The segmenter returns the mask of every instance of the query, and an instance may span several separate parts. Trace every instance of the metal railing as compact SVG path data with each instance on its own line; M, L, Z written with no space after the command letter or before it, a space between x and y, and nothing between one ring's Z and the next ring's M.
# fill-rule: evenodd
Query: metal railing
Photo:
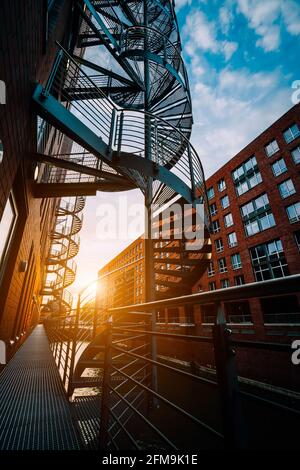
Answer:
M175 413L177 423L185 423L185 433L189 428L201 434L205 433L215 440L214 447L224 446L231 449L247 448L241 404L242 399L259 402L263 405L300 416L299 411L286 407L279 403L239 389L239 383L235 353L235 349L242 349L273 352L290 353L292 347L288 344L242 340L234 340L227 325L222 307L223 301L228 301L264 297L294 293L299 291L300 275L285 278L215 291L120 308L109 309L108 313L104 373L102 388L102 397L100 447L116 449L128 447L138 449L144 448L139 436L142 428L145 436L156 436L160 443L160 449L175 449L179 447L168 434L172 430L170 426ZM192 305L201 305L214 302L217 313L212 337L169 333L156 330L151 324L152 312L164 308ZM154 337L158 340L207 345L213 354L217 380L215 381L186 371L160 360L153 360L151 353L151 341ZM184 378L191 388L200 384L218 396L222 425L218 426L189 408L189 402L182 406L183 398L176 399L167 396L166 389L172 397L172 390L168 387L161 386L158 380L158 389L152 381L153 370L169 374L169 380L173 380L176 387L180 385L180 378ZM157 419L157 415L166 413L167 408L171 420L167 426Z
M102 400L99 412L101 426L99 442L102 449L118 449L123 448L145 449L147 442L153 442L163 450L180 449L182 444L172 429L172 423L183 428L189 437L191 446L196 446L200 439L208 440L213 448L241 449L247 447L245 424L241 402L257 403L273 412L292 415L298 419L300 411L271 397L240 388L241 381L238 375L236 351L246 351L250 356L260 351L268 354L281 353L290 362L288 355L292 353L291 344L234 339L226 322L222 304L227 301L251 299L255 297L282 296L299 292L300 274L279 279L148 303L111 309L104 313L97 304L95 291L88 288L82 290L78 299L77 309L65 318L47 319L46 326L52 350L68 395L72 395L74 388L74 373L81 356L100 331L104 348L103 373L99 382ZM163 329L162 325L156 330L153 313L173 307L204 305L208 303L215 305L216 314L211 336L196 336L193 329L191 334L183 334ZM191 345L207 349L212 357L214 376L201 374L193 367L193 359L189 369L183 368L179 360L166 359L166 354L155 356L153 348L155 342L165 342L178 348L182 345Z
M190 133L185 133L173 119L172 115L160 117L159 112L152 114L137 110L125 110L116 106L113 102L97 84L96 76L89 76L77 61L60 46L59 47L56 64L43 93L46 97L49 93L55 97L68 108L70 112L83 122L110 147L112 151L134 154L145 159L145 136L147 132L151 139L151 153L153 161L159 165L167 168L193 190L194 194L206 201L206 195L202 164L197 153L189 141ZM139 187L147 183L142 183L142 176L134 170L126 170L131 178L137 182ZM154 186L154 197L162 192L163 182L158 187ZM52 170L51 175L46 177L55 180L57 170ZM87 154L80 164L84 165L86 157L90 158L90 154ZM166 200L161 200L160 207L164 204ZM209 221L208 211L205 218ZM75 175L71 174L72 179Z

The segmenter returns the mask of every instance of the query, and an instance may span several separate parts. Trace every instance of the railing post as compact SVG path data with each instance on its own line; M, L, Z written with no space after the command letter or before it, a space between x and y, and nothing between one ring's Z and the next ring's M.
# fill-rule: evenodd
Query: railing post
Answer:
M109 428L110 404L110 392L111 376L112 354L112 317L109 317L107 324L107 330L105 346L104 365L102 392L101 410L100 421L99 446L100 450L107 450L109 439L108 426Z
M227 328L225 316L222 308L221 303L216 303L216 321L213 330L214 349L217 378L219 388L225 445L226 449L244 449L246 446L244 428L244 424L242 418L237 371L235 356L235 352L230 345L230 337L231 331Z
M78 297L75 320L73 337L71 349L70 371L69 374L68 390L67 392L69 398L73 393L73 378L74 368L76 353L76 345L78 333L79 321L80 314L81 298L80 294L79 293Z
M93 327L92 336L92 340L96 337L98 322L98 310L95 304L93 311Z
M65 327L65 332L67 335L66 341L67 343L66 350L65 355L66 353L65 359L65 363L63 375L63 383L65 387L66 385L67 371L68 367L70 351L71 338L70 337L70 324L69 322L69 327L67 331Z
M117 153L119 157L121 152L122 146L123 131L124 119L124 112L122 111L120 115L119 126L118 134L116 131L115 135L118 136L117 147Z
M113 146L114 140L115 131L116 115L116 110L114 109L113 108L111 118L111 122L110 129L108 147L109 145L109 151L111 155L112 153Z

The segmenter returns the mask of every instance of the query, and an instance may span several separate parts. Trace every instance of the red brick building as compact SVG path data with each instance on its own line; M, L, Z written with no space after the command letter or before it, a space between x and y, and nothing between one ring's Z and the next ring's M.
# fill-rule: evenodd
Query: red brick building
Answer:
M300 104L288 112L209 178L206 182L212 222L211 236L212 246L212 260L209 269L195 285L191 287L191 292L207 291L300 273ZM288 335L297 336L300 331L300 319L299 296L289 296L282 298L254 299L250 301L231 302L224 305L228 321L236 334L253 335L258 339L272 339ZM144 301L143 288L143 274L137 266L142 266L140 256L143 260L143 249L142 240L138 239L100 270L102 297L106 306L139 303ZM215 305L209 304L194 312L189 308L173 308L158 314L158 322L173 328L196 326L198 334L209 333L215 318Z
M194 287L193 291L205 291L223 288L300 273L300 105L296 105L208 179L206 183L212 221L211 239L213 247L212 262L207 272ZM242 331L249 334L254 333L259 337L286 334L290 328L299 330L300 320L299 296L289 296L281 300L269 298L262 301L258 299L225 305L228 322L236 325L234 329L237 333ZM214 306L208 305L201 308L201 315L196 315L196 322L203 329L214 320Z

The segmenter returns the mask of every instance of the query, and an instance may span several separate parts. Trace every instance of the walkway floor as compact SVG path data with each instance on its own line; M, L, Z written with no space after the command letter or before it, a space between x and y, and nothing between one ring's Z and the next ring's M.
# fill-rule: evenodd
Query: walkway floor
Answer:
M0 450L75 450L80 448L80 442L71 415L70 405L65 395L61 380L50 349L44 327L39 324L24 344L4 369L0 376Z

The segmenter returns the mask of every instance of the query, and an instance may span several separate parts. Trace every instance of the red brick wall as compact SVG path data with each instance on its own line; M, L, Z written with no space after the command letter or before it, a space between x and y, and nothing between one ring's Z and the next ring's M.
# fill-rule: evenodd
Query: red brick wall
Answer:
M31 191L34 163L33 157L36 150L36 116L32 107L31 98L36 82L46 83L56 52L55 40L62 41L65 31L66 22L70 21L70 0L65 1L62 5L56 27L45 48L45 25L44 2L40 0L5 0L0 3L1 26L0 31L0 79L5 81L7 94L5 105L0 105L0 137L4 146L4 158L0 168L0 220L10 192L12 188L17 199L18 221L8 256L0 288L0 338L8 341L12 340L18 325L23 325L25 321L18 319L19 309L22 302L22 292L26 291L28 296L27 320L27 326L31 324L30 315L37 318L32 299L33 294L39 295L41 277L41 255L47 251L49 240L43 238L43 247L40 246L41 230L40 224L41 216L41 200L33 198ZM28 260L32 243L34 252L33 277L19 271L21 260ZM49 222L53 208L54 199L47 207Z

